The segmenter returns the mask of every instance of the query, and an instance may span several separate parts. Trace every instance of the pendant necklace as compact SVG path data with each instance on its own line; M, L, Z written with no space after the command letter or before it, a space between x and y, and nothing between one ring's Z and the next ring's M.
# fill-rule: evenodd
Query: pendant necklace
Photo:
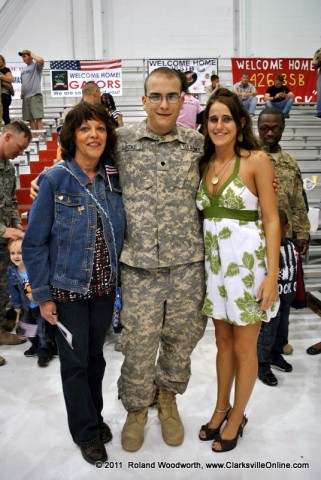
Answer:
M210 180L212 185L214 185L218 184L219 180L219 176L222 171L224 173L229 165L235 157L235 154L233 154L232 158L225 164L223 166L216 175L215 170L215 159L212 161L214 169L214 175Z

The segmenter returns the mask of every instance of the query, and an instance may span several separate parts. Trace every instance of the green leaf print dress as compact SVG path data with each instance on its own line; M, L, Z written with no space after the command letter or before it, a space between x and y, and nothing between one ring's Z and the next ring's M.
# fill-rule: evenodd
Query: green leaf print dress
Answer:
M214 197L208 190L205 181L207 169L205 171L199 187L196 201L198 209L202 211L205 249L206 289L206 295L203 308L204 315L212 318L224 320L235 325L242 326L260 321L268 321L277 314L279 304L277 303L265 312L260 312L260 304L256 301L258 290L266 275L266 249L263 228L258 212L258 198L248 189L239 175L240 160L237 156L233 172L229 178L223 183Z

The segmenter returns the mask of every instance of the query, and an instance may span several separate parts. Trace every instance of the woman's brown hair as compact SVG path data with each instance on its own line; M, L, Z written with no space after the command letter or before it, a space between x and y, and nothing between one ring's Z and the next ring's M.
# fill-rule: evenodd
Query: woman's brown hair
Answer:
M76 131L84 121L93 120L93 119L101 121L106 125L107 135L107 140L105 149L101 157L101 161L105 163L108 157L113 157L117 141L117 138L114 126L110 122L109 116L104 107L100 104L96 105L81 101L80 103L70 110L66 116L65 120L60 133L60 142L62 150L62 158L67 161L69 161L75 157L76 148L75 135Z
M208 101L205 110L205 129L204 154L201 159L201 164L207 163L215 152L215 146L208 135L207 125L209 118L209 112L212 105L216 102L220 102L227 106L237 127L237 139L234 148L236 155L239 155L242 148L249 150L260 150L262 147L260 140L254 135L252 121L248 111L235 93L225 88L220 88L215 92L214 92ZM243 118L244 125L242 125L242 120Z

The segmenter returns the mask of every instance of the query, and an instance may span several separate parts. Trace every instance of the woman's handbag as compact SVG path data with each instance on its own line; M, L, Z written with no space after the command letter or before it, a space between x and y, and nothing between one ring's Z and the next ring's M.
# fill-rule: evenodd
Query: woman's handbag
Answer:
M12 97L13 95L14 97L15 93L12 83L7 82L3 80L1 82L2 88L3 88L9 92Z

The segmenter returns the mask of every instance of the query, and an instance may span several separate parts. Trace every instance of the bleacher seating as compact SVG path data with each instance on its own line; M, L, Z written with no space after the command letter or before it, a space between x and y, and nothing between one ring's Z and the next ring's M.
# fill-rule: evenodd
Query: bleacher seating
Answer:
M56 158L57 146L57 134L55 131L51 136L47 131L46 141L33 138L28 149L24 153L24 155L18 157L11 162L16 166L17 180L17 188L16 192L19 212L22 217L23 226L26 227L27 223L26 220L27 214L31 207L32 203L30 196L30 187L31 181L37 177L44 169L52 166Z
M38 155L39 159L40 162L44 161L55 160L57 157L57 145L55 149L40 150Z
M17 192L22 189L26 189L27 188L29 192L30 190L30 186L31 182L39 175L36 173L26 173L20 175L20 186L21 187L17 188ZM30 201L30 206L31 204L31 199Z
M314 207L320 209L321 205L321 121L315 118L315 108L294 107L291 111L291 118L287 120L285 130L281 141L282 147L296 158L302 173L302 179L311 178L316 175L319 179L319 183L312 190L306 190L307 197L310 207ZM319 229L315 232L311 233L310 247L307 253L304 257L304 272L306 289L315 301L321 302L321 216L319 216Z

